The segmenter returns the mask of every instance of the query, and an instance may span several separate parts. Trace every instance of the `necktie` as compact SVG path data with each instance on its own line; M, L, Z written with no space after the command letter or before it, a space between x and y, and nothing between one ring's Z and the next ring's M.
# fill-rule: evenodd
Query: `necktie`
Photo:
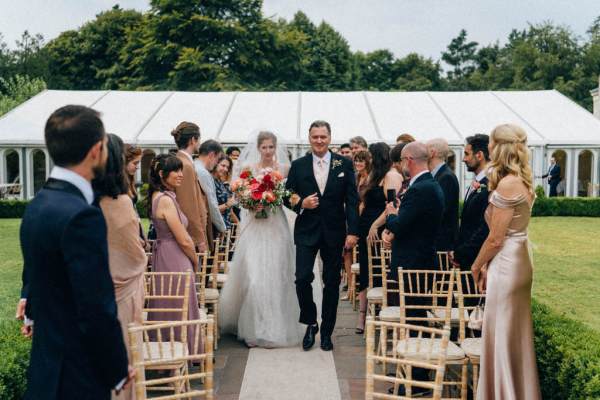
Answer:
M317 181L319 189L321 193L321 195L324 191L326 183L326 167L325 169L326 164L324 160L321 159L317 161L318 170L317 175Z

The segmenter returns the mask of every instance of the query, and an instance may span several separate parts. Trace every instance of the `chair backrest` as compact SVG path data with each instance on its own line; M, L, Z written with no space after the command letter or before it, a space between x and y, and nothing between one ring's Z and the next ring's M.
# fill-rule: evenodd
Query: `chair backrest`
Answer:
M213 398L213 362L214 322L211 315L205 320L190 320L140 326L133 323L129 325L129 345L131 356L131 361L136 372L135 383L135 391L137 400L146 400L148 390L164 390L165 385L173 388L176 394L164 398L182 399ZM183 365L176 373L168 375L146 375L146 370L160 368L165 365ZM187 367L193 363L200 364L198 371L195 367Z
M218 242L215 243L215 262L217 262L218 268L217 272L221 271L225 274L229 273L228 272L229 260L230 246L231 236L231 232L232 231L228 230L222 234Z
M414 270L404 269L400 267L398 270L398 285L400 300L401 317L399 322L404 323L420 324L425 323L440 325L450 325L453 292L455 291L455 287L454 283L455 275L455 271L425 270Z
M192 272L144 272L144 306L143 311L146 316L145 321L146 324L153 324L171 321L180 321L187 320L188 314L190 291L190 286L192 279Z
M383 271L385 271L385 260L383 250L383 244L382 240L377 239L367 243L367 252L369 280L369 290L375 287L379 287L382 283L382 279Z
M480 305L484 306L486 294L480 292L475 281L471 271L462 271L457 269L455 272L456 274L456 291L455 296L457 300L459 312L459 341L461 342L466 338L469 319L470 314Z
M448 271L452 269L452 264L450 260L450 252L446 251L437 251L438 262L438 266L440 270Z
M218 285L217 278L219 270L219 265L221 257L219 251L221 244L221 240L222 239L218 238L213 241L214 246L213 251L208 254L207 273L207 277L206 288L212 288L217 289Z
M196 293L198 298L198 304L200 309L204 309L206 302L206 291L208 275L208 267L209 255L206 251L202 253L196 253L196 255L199 259L198 269L195 276Z
M432 391L431 397L419 397L437 400L441 399L444 373L446 365L447 349L450 336L450 329L448 325L441 329L391 322L377 321L368 316L366 326L367 357L365 399L410 399L413 388L424 388ZM394 370L405 372L418 367L432 373L423 376L433 376L433 380L416 380L412 374L406 373L398 373L394 376L389 376L381 372L376 372L375 363L382 363L395 366ZM376 350L376 329L392 333L391 338L393 352L385 354L379 354ZM391 382L396 390L401 384L406 389L405 397L395 394L387 393Z

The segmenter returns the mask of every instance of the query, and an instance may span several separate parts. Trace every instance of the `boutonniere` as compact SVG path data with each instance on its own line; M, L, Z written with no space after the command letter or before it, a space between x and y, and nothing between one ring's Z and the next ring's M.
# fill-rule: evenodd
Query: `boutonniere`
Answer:
M472 186L472 189L477 193L481 193L482 190L488 187L487 186L486 184L483 184L477 181L474 181L471 186Z
M332 162L332 169L334 169L342 165L343 163L343 161L339 159L334 159Z

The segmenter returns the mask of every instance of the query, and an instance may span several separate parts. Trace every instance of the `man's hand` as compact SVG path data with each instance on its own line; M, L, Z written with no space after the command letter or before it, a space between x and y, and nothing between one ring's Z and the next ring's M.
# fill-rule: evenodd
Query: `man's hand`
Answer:
M450 251L449 254L449 260L453 267L459 268L460 266L460 264L455 260L454 255L454 251Z
M394 238L394 234L389 231L386 228L382 234L382 240L384 248L389 249L391 248L391 244Z
M16 319L22 321L24 320L25 316L25 311L27 300L28 299L20 299L17 305L16 312Z
M122 391L130 386L134 379L136 375L136 372L134 368L130 365L128 367L128 375L126 380L125 383L120 390L114 390L117 395Z
M26 338L31 338L33 334L33 325L32 325L25 324L21 326L20 331L23 337L24 336Z
M394 204L394 202L388 202L386 206L386 216L393 215L397 215L398 213L398 206L397 208Z
M344 248L348 250L349 250L355 247L358 241L358 237L354 235L347 235L346 238Z
M314 209L318 207L319 205L319 201L317 193L315 193L303 199L302 204L302 208L305 209Z

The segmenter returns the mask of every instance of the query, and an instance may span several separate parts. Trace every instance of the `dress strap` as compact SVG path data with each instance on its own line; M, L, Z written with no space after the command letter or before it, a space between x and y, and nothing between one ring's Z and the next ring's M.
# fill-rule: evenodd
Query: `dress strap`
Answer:
M489 203L490 203L499 208L513 208L526 200L526 196L522 193L512 198L508 198L503 196L496 191L493 191L490 196Z

